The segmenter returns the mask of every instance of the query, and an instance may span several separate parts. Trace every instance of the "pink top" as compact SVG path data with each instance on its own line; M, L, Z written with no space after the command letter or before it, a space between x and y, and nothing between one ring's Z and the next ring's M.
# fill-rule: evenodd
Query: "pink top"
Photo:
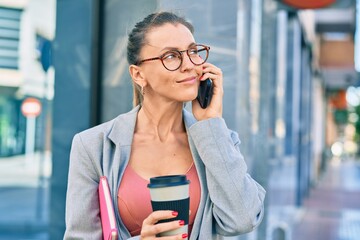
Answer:
M123 222L132 236L139 235L141 230L143 220L152 212L150 194L147 185L150 182L140 176L128 165L125 170L118 192L118 206L120 215ZM189 191L190 197L190 209L191 213L189 219L189 235L191 232L192 228L197 211L200 200L200 195L201 191L197 172L193 163L186 174L187 177L190 181Z

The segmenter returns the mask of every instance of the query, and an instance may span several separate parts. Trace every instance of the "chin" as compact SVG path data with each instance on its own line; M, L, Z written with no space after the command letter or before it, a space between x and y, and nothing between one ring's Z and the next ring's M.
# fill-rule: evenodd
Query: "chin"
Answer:
M190 102L196 99L197 95L198 94L194 95L193 95L185 100L183 101L186 102Z
M182 94L181 99L179 99L180 101L185 102L190 102L197 98L198 92L196 88L196 91L192 91L184 92Z

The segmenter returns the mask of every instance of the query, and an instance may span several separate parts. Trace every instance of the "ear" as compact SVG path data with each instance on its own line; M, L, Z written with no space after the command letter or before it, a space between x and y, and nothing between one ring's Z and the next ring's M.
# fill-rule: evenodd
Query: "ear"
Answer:
M134 82L140 86L145 87L147 83L146 82L144 74L139 66L135 65L130 65L129 68L129 72L131 77Z

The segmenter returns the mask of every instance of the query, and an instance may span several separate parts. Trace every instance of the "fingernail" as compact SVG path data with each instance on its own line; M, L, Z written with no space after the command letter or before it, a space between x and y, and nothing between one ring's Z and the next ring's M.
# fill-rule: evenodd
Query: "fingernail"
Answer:
M181 226L185 225L185 224L184 220L179 220L179 225Z
M178 212L177 211L173 211L172 214L173 216L177 216L178 214Z
M187 238L188 236L188 234L184 233L186 234L182 234L182 238Z

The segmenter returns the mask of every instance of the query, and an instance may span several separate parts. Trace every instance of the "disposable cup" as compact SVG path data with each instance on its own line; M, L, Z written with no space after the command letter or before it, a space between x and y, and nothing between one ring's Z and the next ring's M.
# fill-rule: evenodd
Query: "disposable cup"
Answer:
M186 179L186 175L168 175L164 176L155 177L151 178L148 187L150 191L151 201L153 211L162 210L169 210L178 212L177 217L169 219L159 221L158 223L167 222L177 220L182 220L186 223L183 226L177 229L160 233L159 236L169 236L179 234L188 234L189 210L189 187L190 181Z

